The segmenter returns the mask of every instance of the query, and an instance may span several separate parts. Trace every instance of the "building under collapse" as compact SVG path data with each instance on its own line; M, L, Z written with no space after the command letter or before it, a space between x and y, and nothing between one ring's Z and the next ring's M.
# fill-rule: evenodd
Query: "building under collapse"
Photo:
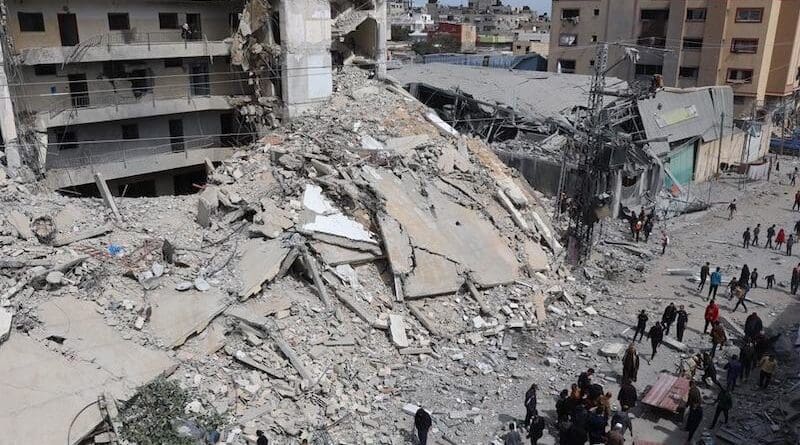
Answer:
M141 196L189 192L206 177L205 163L220 161L230 155L233 147L249 142L282 119L296 116L331 96L333 64L356 63L369 66L380 75L385 71L386 2L337 0L163 1L131 1L115 5L92 0L57 2L9 0L3 3L2 44L2 133L6 164L13 174L25 166L54 188L71 188L82 193L94 193L95 173L108 180L113 193Z

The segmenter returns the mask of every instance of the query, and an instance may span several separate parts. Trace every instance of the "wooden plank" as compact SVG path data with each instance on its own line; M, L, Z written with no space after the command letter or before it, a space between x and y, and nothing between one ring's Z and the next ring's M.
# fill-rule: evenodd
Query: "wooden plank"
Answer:
M661 373L657 379L655 384L651 387L643 399L641 403L672 412L676 412L683 407L688 399L689 381L684 378L665 373Z
M485 302L481 293L476 287L471 279L466 280L466 284L470 294L478 303L480 307L480 313L487 315L492 315L491 311Z

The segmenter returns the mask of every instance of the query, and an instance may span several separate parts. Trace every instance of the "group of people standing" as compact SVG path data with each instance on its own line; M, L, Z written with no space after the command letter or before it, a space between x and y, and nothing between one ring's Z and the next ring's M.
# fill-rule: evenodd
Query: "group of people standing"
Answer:
M791 257L793 247L797 239L796 235L792 233L787 236L784 228L779 228L776 235L776 225L774 224L767 228L764 248L777 250L781 250L785 243L786 249L786 255ZM742 248L759 247L760 241L761 224L757 224L752 230L749 226L742 234ZM797 232L800 227L800 221L799 221L795 228Z

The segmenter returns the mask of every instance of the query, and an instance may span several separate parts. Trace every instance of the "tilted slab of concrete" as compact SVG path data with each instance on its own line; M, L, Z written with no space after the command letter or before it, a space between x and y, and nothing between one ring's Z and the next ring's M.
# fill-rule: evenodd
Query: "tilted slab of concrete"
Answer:
M175 348L183 344L190 336L202 332L214 318L223 312L228 307L228 299L216 287L206 292L190 291L182 292L171 289L164 289L151 293L148 298L152 308L152 313L149 324L149 329L169 347Z
M238 269L243 286L239 294L240 299L245 299L259 292L264 283L270 281L276 277L284 260L290 251L288 247L283 246L283 240L277 239L266 241L259 239L250 239L243 247Z

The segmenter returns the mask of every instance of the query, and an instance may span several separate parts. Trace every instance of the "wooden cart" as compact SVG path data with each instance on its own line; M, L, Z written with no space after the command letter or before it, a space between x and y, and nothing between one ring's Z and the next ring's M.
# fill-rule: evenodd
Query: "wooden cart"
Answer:
M681 413L684 409L688 400L689 384L689 380L683 377L677 376L667 373L660 373L654 385L649 388L641 401L644 405L666 411L674 414Z

